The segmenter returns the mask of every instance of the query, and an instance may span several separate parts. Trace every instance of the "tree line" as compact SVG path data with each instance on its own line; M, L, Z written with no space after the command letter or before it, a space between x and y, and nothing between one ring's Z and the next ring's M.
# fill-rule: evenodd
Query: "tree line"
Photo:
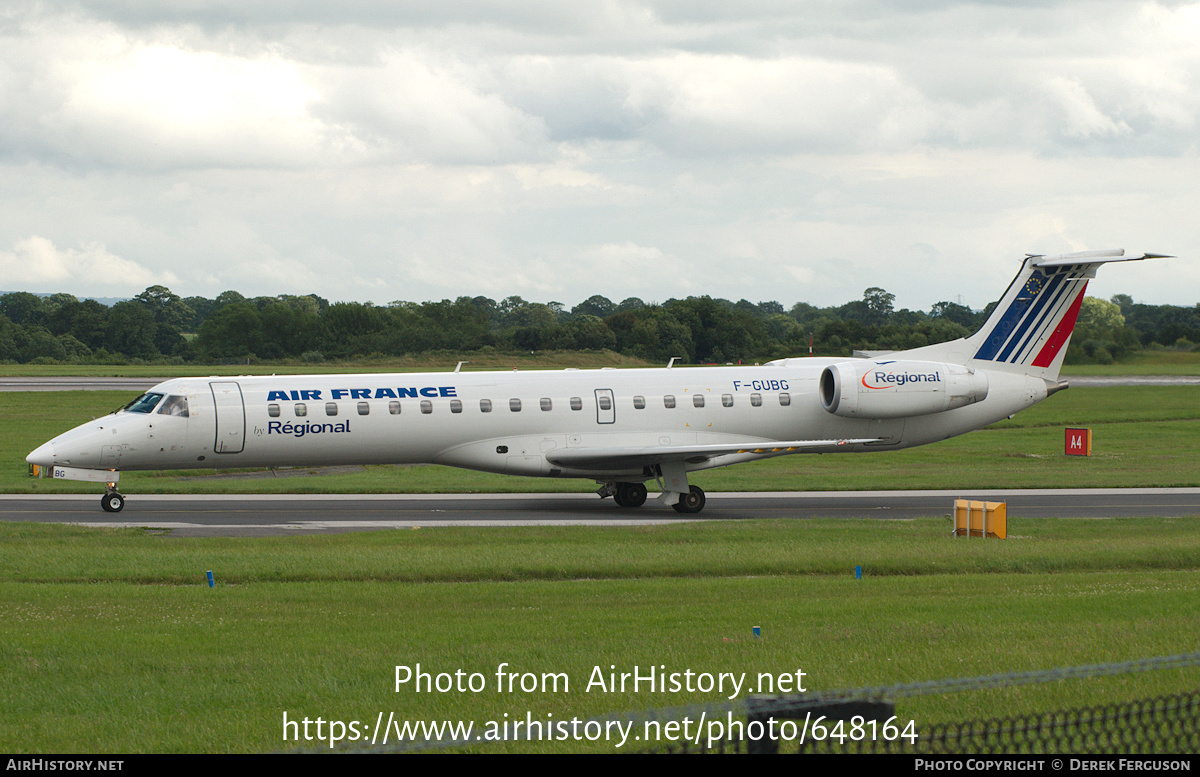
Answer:
M894 296L879 287L866 288L862 299L823 309L800 301L788 309L778 302L732 301L704 296L650 303L632 297L617 303L597 294L570 309L557 302L529 302L516 295L497 301L482 296L421 302L396 301L385 305L354 302L332 303L316 295L247 298L230 290L213 299L179 296L162 286L151 286L134 298L109 306L63 293L44 296L19 291L0 295L0 361L14 363L218 362L297 359L312 362L358 358L374 358L443 351L465 354L478 351L608 350L656 362L674 357L689 363L751 362L807 354L810 342L816 355L849 355L852 350L902 350L966 336L983 324L992 306L979 312L950 301L936 303L928 312L894 308ZM1067 362L1107 362L1124 359L1142 348L1165 347L1191 349L1200 339L1200 308L1136 304L1127 294L1108 300L1085 298Z

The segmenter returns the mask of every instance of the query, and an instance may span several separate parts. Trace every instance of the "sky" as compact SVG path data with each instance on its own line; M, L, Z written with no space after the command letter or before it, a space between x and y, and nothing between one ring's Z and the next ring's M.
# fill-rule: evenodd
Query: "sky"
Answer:
M587 3L540 0L253 0L11 0L0 7L0 289L130 297L158 283L183 296L308 294L380 304L482 295L575 305L594 294L656 302L693 295L831 306L858 299L873 285L895 294L895 307L925 310L945 299L980 309L1000 296L1025 254L1120 248L1179 257L1103 268L1088 292L1103 299L1122 292L1149 304L1200 303L1200 3L1054 0L881 2L874 0L593 0Z

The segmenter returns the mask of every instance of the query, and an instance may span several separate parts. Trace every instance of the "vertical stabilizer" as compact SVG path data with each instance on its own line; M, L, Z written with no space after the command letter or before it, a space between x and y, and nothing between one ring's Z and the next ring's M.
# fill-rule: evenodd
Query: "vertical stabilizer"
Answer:
M967 340L973 359L1003 365L1050 380L1056 380L1081 307L1087 284L1103 263L1139 260L1159 256L1148 254L1126 257L1122 249L1106 251L1093 251L1051 256L1027 255L1020 271L982 328Z

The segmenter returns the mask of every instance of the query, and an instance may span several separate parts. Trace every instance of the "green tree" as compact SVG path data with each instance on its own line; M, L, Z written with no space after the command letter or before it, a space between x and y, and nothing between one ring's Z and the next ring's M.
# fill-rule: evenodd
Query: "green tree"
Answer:
M209 316L200 327L197 338L197 344L201 352L208 358L235 358L259 354L263 346L262 318L258 310L250 302L243 301L230 303L218 309Z
M617 307L612 301L605 297L600 295L593 295L572 309L572 315L578 316L583 315L604 318L615 313Z
M194 318L194 311L177 295L164 286L156 285L149 287L133 299L149 311L155 323L154 341L156 350L163 354L175 354L186 344L181 332Z
M109 350L134 358L151 359L161 354L155 343L156 325L152 315L146 307L135 301L116 302L110 309L106 328L105 347Z
M867 309L870 323L885 323L892 314L895 296L879 287L871 287L864 290L863 300Z
M12 323L23 326L28 325L44 325L48 317L41 297L27 292L13 292L0 296L0 313L6 316Z

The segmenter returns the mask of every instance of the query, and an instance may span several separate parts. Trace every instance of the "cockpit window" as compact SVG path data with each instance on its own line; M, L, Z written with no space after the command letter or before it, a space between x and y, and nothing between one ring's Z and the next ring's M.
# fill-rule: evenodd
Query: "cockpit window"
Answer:
M186 418L189 416L189 410L187 398L183 396L170 395L162 404L157 413ZM278 415L278 408L276 405L276 415Z
M146 393L127 405L123 410L133 413L151 413L157 405L164 395L157 393Z

